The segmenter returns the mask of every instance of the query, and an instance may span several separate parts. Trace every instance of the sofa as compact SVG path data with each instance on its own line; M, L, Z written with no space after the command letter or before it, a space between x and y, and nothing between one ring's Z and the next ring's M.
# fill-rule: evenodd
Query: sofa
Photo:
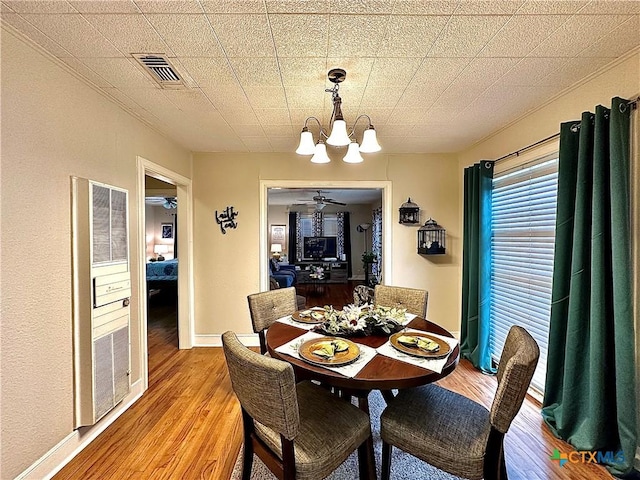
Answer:
M276 259L271 259L269 263L270 267L270 274L271 278L275 279L281 288L291 287L295 285L297 280L297 276L294 265L280 264Z

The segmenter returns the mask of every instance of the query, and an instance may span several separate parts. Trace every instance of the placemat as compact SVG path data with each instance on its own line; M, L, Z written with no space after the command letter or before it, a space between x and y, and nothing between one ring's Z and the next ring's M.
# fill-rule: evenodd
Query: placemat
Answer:
M298 322L292 319L291 315L290 315L283 317L276 320L276 321L304 330L310 330L317 325L315 324L310 324Z
M364 345L358 344L360 351L360 355L357 360L350 364L338 367L334 367L320 366L320 368L325 368L350 378L355 377L376 354L376 349ZM274 349L278 352L289 355L296 358L300 358L297 350L299 346L307 340L319 338L325 336L314 332L308 332Z
M437 373L441 373L447 361L450 354L444 357L436 359L430 359L415 357L401 352L394 348L388 340L385 344L377 348L377 353L420 367L431 370ZM433 336L441 339L447 342L451 347L451 353L458 344L458 339L440 335L430 332L425 332ZM405 333L410 334L413 332L425 333L423 330L407 329Z

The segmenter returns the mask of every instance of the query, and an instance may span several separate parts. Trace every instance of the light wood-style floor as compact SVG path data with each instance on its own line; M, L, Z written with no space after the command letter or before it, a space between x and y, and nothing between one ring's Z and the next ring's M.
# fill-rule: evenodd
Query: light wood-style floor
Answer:
M153 317L149 325L149 389L138 401L56 475L54 479L110 480L143 479L228 479L241 446L241 421L239 407L231 389L222 350L218 348L197 348L181 351L177 349L176 317L170 305L152 300L150 307ZM507 466L510 479L609 480L613 478L601 467L595 465L567 464L563 467L548 458L556 447L562 452L570 452L570 446L552 436L541 420L538 403L528 397L505 438ZM461 361L459 367L439 384L445 387L457 391L489 407L496 387L495 378L476 372L467 361ZM307 297L307 306L328 304L339 305L351 302L350 294L353 284L327 286L321 297ZM307 293L304 286L299 286L299 293Z

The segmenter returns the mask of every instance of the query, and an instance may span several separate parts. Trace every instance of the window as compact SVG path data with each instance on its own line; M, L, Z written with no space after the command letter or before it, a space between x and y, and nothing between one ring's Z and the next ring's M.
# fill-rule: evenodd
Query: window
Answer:
M557 176L558 162L557 153L500 172L497 164L493 180L492 203L492 241L491 245L492 261L490 318L491 322L490 346L493 358L498 362L509 328L513 325L520 325L530 332L540 347L540 359L532 381L532 386L540 391L544 390L551 301L557 191Z

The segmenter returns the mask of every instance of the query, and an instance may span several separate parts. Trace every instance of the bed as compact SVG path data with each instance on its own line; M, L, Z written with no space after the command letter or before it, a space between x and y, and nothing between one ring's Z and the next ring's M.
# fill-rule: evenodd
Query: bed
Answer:
M146 270L147 286L148 290L155 289L170 288L177 289L178 269L178 259L172 259L164 261L148 262L146 265Z

